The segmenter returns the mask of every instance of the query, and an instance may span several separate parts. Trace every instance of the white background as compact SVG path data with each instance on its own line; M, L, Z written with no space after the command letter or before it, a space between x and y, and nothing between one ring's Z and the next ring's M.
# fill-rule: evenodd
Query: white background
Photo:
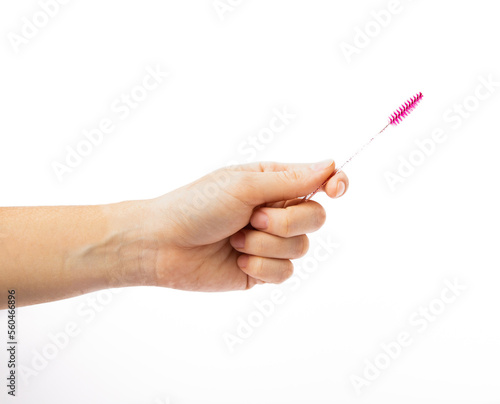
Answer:
M331 157L341 162L386 124L389 113L420 90L425 95L419 107L399 126L390 128L346 168L351 188L341 200L314 197L327 209L327 224L311 238L308 279L258 287L249 291L208 294L149 288L124 288L118 294L100 293L19 309L19 361L27 376L18 379L18 397L11 399L1 387L0 402L37 403L422 403L500 403L499 240L498 152L500 144L500 69L498 1L403 1L382 29L372 13L388 9L388 1L237 1L221 18L210 1L69 1L35 35L16 50L9 39L41 10L39 2L25 0L0 4L0 135L1 206L29 205L96 204L159 196L232 161L316 162ZM74 148L84 138L82 130L96 128L102 118L112 119L117 128L59 182L51 165L65 160L68 146ZM147 67L159 66L170 75L123 121L110 105L143 81ZM232 353L224 340L225 333L236 335L239 322L257 312L253 302L267 301L277 288L285 299ZM413 340L358 395L351 381L353 374L362 377L367 366L404 330ZM247 141L267 127L275 109L285 108L296 117L250 160ZM410 322L416 311L431 304L443 309L423 332ZM397 176L401 160L413 155L419 165L391 189L386 178L388 171ZM419 153L415 141L427 139L440 128L446 137L427 158ZM371 29L369 38L348 62L341 43L353 45L358 30ZM438 304L447 279L465 286L453 303ZM54 351L50 336L63 332L69 324L75 324L80 332ZM325 262L314 261L314 250L328 237L338 245ZM477 103L475 89L488 78L498 83ZM453 108L465 102L470 114L459 122ZM1 386L5 385L7 357L3 349L0 358ZM0 314L0 340L6 339L6 312ZM297 268L307 265L304 258L295 262ZM90 308L90 298L97 299L96 309Z

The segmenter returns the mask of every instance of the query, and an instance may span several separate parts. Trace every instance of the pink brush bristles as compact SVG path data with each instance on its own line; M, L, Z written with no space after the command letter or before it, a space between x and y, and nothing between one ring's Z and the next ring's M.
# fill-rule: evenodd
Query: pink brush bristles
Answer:
M301 202L305 202L309 200L336 174L342 170L344 166L348 163L366 147L374 140L376 136L385 131L386 128L390 125L396 126L414 109L421 100L424 95L420 92L411 98L407 101L397 110L389 117L389 121L386 126L359 149L347 160L337 169L313 192L303 198Z
M417 95L410 99L397 110L389 117L389 124L396 125L400 123L417 105L421 100L423 95L420 91Z

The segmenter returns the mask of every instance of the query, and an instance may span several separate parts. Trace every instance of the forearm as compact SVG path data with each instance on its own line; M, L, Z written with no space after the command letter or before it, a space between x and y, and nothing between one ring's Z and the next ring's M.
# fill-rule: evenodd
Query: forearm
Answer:
M21 306L62 299L106 288L137 285L153 284L151 267L154 261L155 249L154 242L144 237L142 226L147 203L134 201L108 205L44 207L22 207L0 208L0 294L5 297L0 299L0 309L7 308L6 290L16 289L17 304Z

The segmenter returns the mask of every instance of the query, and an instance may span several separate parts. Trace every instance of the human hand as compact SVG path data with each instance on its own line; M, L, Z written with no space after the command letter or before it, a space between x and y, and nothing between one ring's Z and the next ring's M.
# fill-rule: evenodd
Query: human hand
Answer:
M308 245L307 233L319 229L325 221L325 210L315 201L302 202L297 197L307 195L326 180L335 169L333 161L317 165L265 163L229 167L215 171L196 181L158 198L102 205L72 206L12 207L0 208L1 237L0 250L0 287L18 292L16 304L21 306L62 299L106 288L146 285L155 285L186 290L209 291L244 290L264 282L279 283L291 276L293 269L290 259L298 258L306 253ZM348 180L342 171L330 178L323 189L331 197L341 196L347 188ZM5 309L6 299L0 306Z
M315 201L301 202L300 198L316 189L336 168L332 160L312 165L296 164L260 163L228 167L213 172L192 183L149 201L143 229L146 239L153 239L154 253L148 252L146 262L155 285L185 290L210 291L244 290L261 283L281 283L293 274L293 265L290 260L303 256L308 250L308 237L304 234L318 230L324 224L326 217L325 209ZM342 171L330 179L322 189L331 197L340 197L348 188L348 179Z

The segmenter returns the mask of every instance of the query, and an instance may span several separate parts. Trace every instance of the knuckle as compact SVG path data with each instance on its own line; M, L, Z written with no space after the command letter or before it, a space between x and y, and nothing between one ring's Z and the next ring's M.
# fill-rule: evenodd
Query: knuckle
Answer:
M309 248L309 240L307 236L305 235L301 235L297 237L297 240L295 244L294 258L299 258L304 256L307 252Z
M255 274L258 279L262 279L262 275L263 277L265 275L264 260L262 257L252 257L253 259L254 264L254 268L252 272Z
M288 279L293 275L293 269L294 271L293 264L290 260L285 260L284 264L283 265L283 269L281 272L281 278L279 282L279 283L283 282Z
M251 196L258 195L259 189L259 185L256 180L252 173L246 172L239 172L235 173L228 186L226 186L227 191L235 197L245 203L247 203Z
M318 208L316 213L315 214L315 221L316 225L318 228L323 226L326 221L326 212L324 208L320 205L318 203Z
M283 217L282 224L283 224L282 231L282 236L286 238L286 237L290 237L292 233L292 222L288 211L284 209L283 213Z
M238 172L238 177L237 181L239 186L245 189L248 189L253 190L256 186L254 178L251 174L252 173L244 172L240 172L239 174Z
M286 238L289 235L290 231L290 222L289 217L285 212L283 223L284 226L283 230L283 234Z
M298 182L302 180L302 176L301 175L298 171L292 170L288 170L286 171L281 171L281 176L285 183L289 185L291 181L292 182Z
M265 253L264 252L266 246L265 245L265 244L263 236L262 238L263 235L259 233L255 233L253 238L254 240L256 253L259 254Z
M276 173L276 178L278 181L280 186L285 186L289 185L289 174L285 171L281 171Z

